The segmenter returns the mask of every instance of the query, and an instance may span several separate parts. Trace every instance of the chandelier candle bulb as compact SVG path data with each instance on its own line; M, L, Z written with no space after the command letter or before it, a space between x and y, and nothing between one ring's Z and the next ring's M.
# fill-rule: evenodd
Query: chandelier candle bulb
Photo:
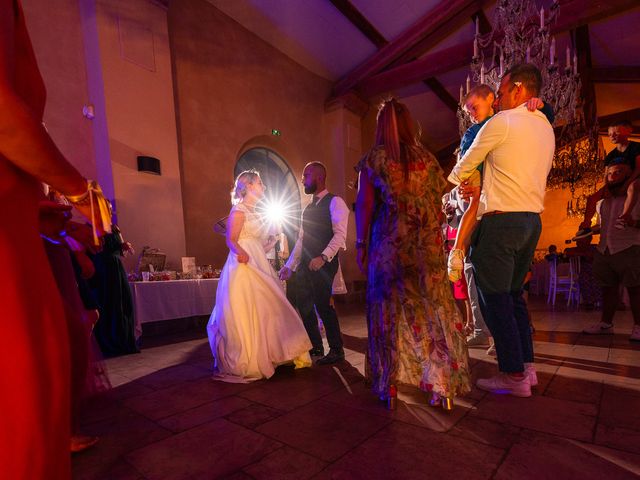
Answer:
M470 90L470 77L468 74L466 81L466 93L468 94Z
M550 51L550 65L552 66L554 65L555 57L555 49L556 45L555 38L552 38L551 42Z
M485 70L484 63L481 67L480 74L480 84L484 84L485 82Z
M526 63L529 63L530 61L530 56L531 50L530 52L530 47L527 47L526 52Z
M545 8L541 7L540 12L540 29L543 30L544 28L544 9Z
M566 68L569 69L571 68L570 51L570 47L567 47L566 50Z
M573 60L573 72L575 76L576 74L577 76L578 72L577 55L575 51L574 53Z
M476 17L475 28L475 34L477 37L480 33L480 22L479 17Z
M478 42L477 38L475 38L474 41L474 51L473 58L477 58L479 53Z
M500 58L500 63L499 67L500 73L500 77L502 77L504 72L504 56L502 52L501 51Z
M460 87L460 103L461 107L463 105L464 97L464 89L462 85Z

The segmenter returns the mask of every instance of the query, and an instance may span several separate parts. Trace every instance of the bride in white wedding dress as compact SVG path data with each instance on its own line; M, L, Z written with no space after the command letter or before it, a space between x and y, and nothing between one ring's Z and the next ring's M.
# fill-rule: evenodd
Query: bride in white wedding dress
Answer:
M272 376L277 365L294 362L297 369L312 365L309 353L311 344L301 319L286 297L281 283L266 256L269 229L266 220L255 211L256 204L263 196L265 189L258 173L254 171L246 171L237 176L232 194L232 208L227 222L226 242L230 252L221 274L216 295L216 302L207 327L209 341L215 361L215 379L229 382L244 383Z

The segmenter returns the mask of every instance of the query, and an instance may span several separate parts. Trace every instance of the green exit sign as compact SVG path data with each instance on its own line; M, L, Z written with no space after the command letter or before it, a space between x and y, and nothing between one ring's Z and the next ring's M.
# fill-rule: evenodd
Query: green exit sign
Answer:
M271 131L272 135L277 136L281 136L281 131L277 129L272 129Z

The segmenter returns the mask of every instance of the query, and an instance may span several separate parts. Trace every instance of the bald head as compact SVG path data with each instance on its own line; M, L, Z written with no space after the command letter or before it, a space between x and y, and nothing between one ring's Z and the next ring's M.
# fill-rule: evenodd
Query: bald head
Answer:
M323 191L326 187L326 168L321 162L310 162L305 167L303 172L302 181L304 188L305 194L314 194Z

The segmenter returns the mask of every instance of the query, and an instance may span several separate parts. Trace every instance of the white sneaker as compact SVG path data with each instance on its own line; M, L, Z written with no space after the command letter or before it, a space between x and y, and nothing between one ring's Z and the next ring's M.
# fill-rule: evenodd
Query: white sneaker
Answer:
M640 325L634 325L632 331L632 332L629 338L629 341L636 342L640 342Z
M526 375L520 379L516 379L504 373L500 373L499 375L486 379L478 379L476 383L477 387L483 390L495 393L504 394L508 394L519 397L531 397L531 386L528 375Z
M536 371L535 367L533 363L526 363L524 364L525 368L525 375L528 377L529 381L531 387L534 387L538 385L538 380Z
M603 322L599 322L595 324L588 327L584 328L582 332L586 334L591 334L595 335L600 334L614 334L613 328L613 324L608 324Z
M463 272L464 268L464 252L460 249L454 249L450 251L447 264L448 276L451 282L455 283L459 281L462 277Z

